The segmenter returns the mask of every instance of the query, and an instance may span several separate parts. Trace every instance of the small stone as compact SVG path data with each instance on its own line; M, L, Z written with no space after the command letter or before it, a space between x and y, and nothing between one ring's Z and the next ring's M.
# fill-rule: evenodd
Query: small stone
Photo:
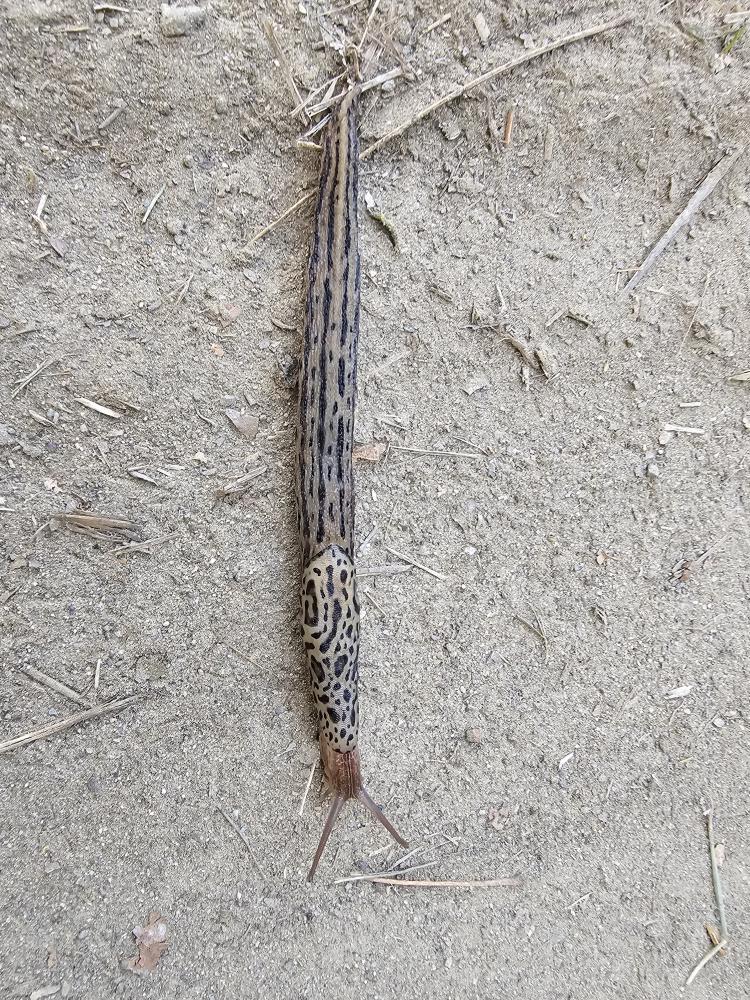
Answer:
M655 479L660 476L660 470L658 465L654 462L650 462L647 466L646 471L646 475L650 478Z
M259 426L259 420L257 416L249 414L244 414L235 409L225 409L226 415L237 431L247 440L252 440L256 437Z
M381 90L386 93L391 93L395 91L396 85L395 80L391 79L392 80L386 80L381 86Z
M184 221L178 218L177 218L166 221L165 228L172 237L180 235L183 231L185 227Z
M486 46L489 40L490 32L485 18L482 13L478 13L474 19L474 24L482 45Z
M222 326L226 327L230 325L238 319L241 311L240 307L233 303L222 303L218 304L217 312L218 318Z
M93 795L98 796L101 794L101 785L99 780L96 774L92 774L87 781L87 788Z
M227 113L229 108L229 104L226 95L220 93L215 100L215 109L218 114L223 115Z
M712 724L718 729L722 729L726 724L724 718L717 716L712 720Z
M674 433L670 431L663 431L659 436L658 441L661 446L665 445L669 443L674 437Z
M205 23L206 11L197 5L173 6L166 4L161 4L161 31L167 37L178 37L190 33Z
M482 731L474 727L470 727L465 730L464 735L467 742L471 744L481 744L484 738Z

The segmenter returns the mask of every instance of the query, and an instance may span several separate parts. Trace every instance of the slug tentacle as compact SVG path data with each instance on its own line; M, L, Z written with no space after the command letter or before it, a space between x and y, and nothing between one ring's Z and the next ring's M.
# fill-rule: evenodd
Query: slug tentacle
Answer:
M345 801L342 796L336 795L333 800L328 814L320 840L308 874L307 880L311 882L313 879L331 832L334 826Z
M299 392L297 505L302 558L302 636L316 708L322 761L334 797L308 877L311 881L345 800L356 797L401 845L406 843L363 788L358 755L358 684L359 614L354 557L354 494L352 461L360 303L360 269L357 204L359 151L356 122L357 87L353 89L333 116L323 139L318 196L308 272L303 352Z

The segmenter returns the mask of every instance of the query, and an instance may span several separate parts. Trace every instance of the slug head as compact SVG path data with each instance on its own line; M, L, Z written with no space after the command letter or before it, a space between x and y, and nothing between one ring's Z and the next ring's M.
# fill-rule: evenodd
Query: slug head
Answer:
M358 751L340 752L332 749L325 741L321 740L321 757L326 778L333 792L334 796L308 876L308 881L312 881L328 840L346 800L350 798L357 798L400 845L404 847L408 845L369 795L362 784Z

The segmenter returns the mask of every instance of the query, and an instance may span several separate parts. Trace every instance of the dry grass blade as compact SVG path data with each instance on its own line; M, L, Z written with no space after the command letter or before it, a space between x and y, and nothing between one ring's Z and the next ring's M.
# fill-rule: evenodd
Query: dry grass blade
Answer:
M386 546L386 551L397 558L401 559L405 562L421 570L436 579L444 581L449 579L449 577L415 560L411 557Z
M123 414L89 399L85 397L74 397L81 405L91 410L114 419L120 419L123 415Z
M33 680L40 684L85 708L90 707L90 701L83 697L80 693L69 687L65 684L54 679L31 665L26 664L20 667L21 671Z
M412 873L429 867L433 867L440 859L433 859L413 865L405 867L400 867L407 858L403 858L398 862L389 870L381 872L359 874L341 878L334 880L334 884L347 884L364 881L372 881L384 878L394 878L398 876ZM411 852L405 857L409 857L416 852Z
M711 959L722 951L726 947L728 942L723 939L718 943L709 951L705 954L692 971L686 980L685 985L690 986L700 972Z
M53 358L41 363L27 376L20 379L16 387L11 394L11 398L15 398L26 389L31 382L54 364L60 361L62 358Z
M398 575L411 572L414 566L410 564L406 565L402 563L396 564L388 564L377 566L367 567L357 570L357 578L360 579L368 577Z
M79 528L92 533L97 532L117 532L131 539L140 539L142 532L141 525L124 518L114 517L87 511L76 510L54 515L54 520L72 528Z
M225 499L229 497L239 496L246 492L251 486L253 481L259 477L265 474L267 470L265 466L254 469L225 486L218 488L215 494L217 500Z
M275 220L262 229L258 231L246 245L245 250L249 249L256 243L279 226L284 221L296 212L300 208L307 203L313 200L316 194L316 190L311 190L303 196L286 210Z
M713 819L713 808L706 811L707 827L707 832L713 885L720 925L721 938L726 940L728 935L726 917L723 894L718 862L714 840Z
M307 114L304 107L305 102L296 84L287 58L276 36L274 27L269 17L263 17L262 22L263 29L270 46L278 62L288 88L292 96L294 109L301 111L302 115L307 119Z
M0 742L0 754L7 752L59 733L76 726L83 722L104 716L118 713L134 704L140 699L140 695L131 695L120 699L116 699L105 704L91 708L51 723L37 730Z
M522 885L521 879L512 877L482 880L414 880L375 876L368 880L380 884L410 887L445 888L484 888L507 887L518 887Z
M674 221L667 231L658 241L643 262L629 280L624 289L625 293L632 291L652 269L661 253L672 243L682 228L686 225L715 188L731 169L744 150L744 146L732 153L725 155L708 173L691 198L687 205Z
M176 537L179 533L177 530L163 535L137 542L133 541L112 550L112 554L117 555L140 552L150 555L153 554L153 548L166 542Z
M360 92L363 93L382 85L384 83L402 76L404 71L399 67L396 67L364 82L360 84ZM308 110L311 116L320 114L339 103L345 95L346 91L331 97L314 106L310 106Z
M531 369L539 370L539 363L534 353L526 344L513 334L509 332L505 332L500 338L509 343L519 354L523 360Z
M390 447L396 451L422 456L446 457L468 459L481 459L486 456L478 453L451 451L435 449L423 449L404 446L391 445Z
M258 867L254 857L251 845L245 834L240 827L221 807L217 806L217 810L242 841L254 865Z
M303 815L306 802L311 786L314 775L317 768L318 760L316 759L312 765L299 808L299 817Z
M164 193L166 189L166 185L163 185L157 192L147 207L140 223L144 226L157 203Z

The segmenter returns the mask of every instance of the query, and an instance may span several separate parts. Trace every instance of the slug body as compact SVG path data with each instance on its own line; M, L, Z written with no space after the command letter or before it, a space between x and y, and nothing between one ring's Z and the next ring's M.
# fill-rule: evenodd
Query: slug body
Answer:
M326 129L321 157L320 180L308 273L303 352L299 390L297 507L302 556L302 636L317 713L322 764L334 798L308 878L312 878L344 801L356 796L401 844L405 843L365 791L361 777L358 750L358 675L359 621L354 554L354 494L352 462L360 301L360 266L357 205L359 149L356 118L357 88L348 93Z

